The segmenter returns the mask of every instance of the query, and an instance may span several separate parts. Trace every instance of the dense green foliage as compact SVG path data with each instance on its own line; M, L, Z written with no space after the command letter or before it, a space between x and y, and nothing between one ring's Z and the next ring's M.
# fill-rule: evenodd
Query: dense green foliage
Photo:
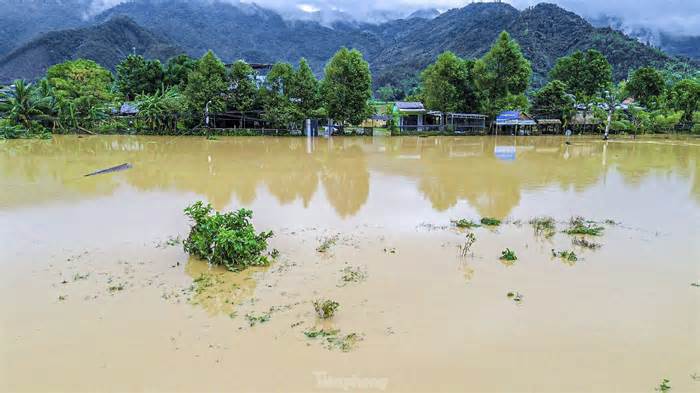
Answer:
M679 82L671 88L668 99L670 107L678 111L683 111L683 120L692 122L694 113L700 111L700 80L686 79Z
M445 112L478 112L478 100L473 83L472 70L474 63L460 58L451 52L445 52L437 58L436 62L428 66L421 74L422 97L426 106L434 110Z
M341 48L333 57L325 68L325 76L320 86L322 98L329 117L337 121L342 125L346 123L358 124L371 114L371 109L369 102L371 95L371 76L368 63L364 59L362 53L353 49Z
M159 60L146 60L143 56L137 55L129 55L116 66L117 81L117 85L121 94L128 100L133 100L138 94L152 94L162 87L163 79L163 68Z
M554 80L556 79L565 83L568 91L576 95L579 100L585 100L600 94L612 81L612 67L604 55L601 52L591 49L584 52L577 51L570 55L558 59L554 67L550 72L550 79Z
M643 67L633 72L626 85L627 90L629 94L636 98L639 103L646 107L656 107L659 99L665 91L665 82L661 73L652 67Z
M184 93L188 100L189 105L192 110L199 112L203 112L208 105L209 111L221 111L225 109L226 105L226 100L222 93L227 91L228 86L227 79L227 75L225 66L212 51L208 51L199 60L195 69L189 74L187 86Z
M475 86L482 92L482 108L485 113L492 115L504 108L513 109L527 103L523 96L528 86L532 73L530 63L523 55L518 44L513 40L507 32L503 31L489 51L480 59L475 62L473 70Z
M571 95L567 93L565 84L561 81L557 80L553 80L534 93L531 102L531 114L538 118L547 118L558 119L563 122L567 122L573 111L574 100Z
M256 233L251 221L252 211L245 209L224 213L215 212L211 206L199 201L185 209L185 213L193 223L188 237L183 243L185 251L214 265L222 265L232 271L238 271L251 266L260 266L269 264L269 259L265 252L268 247L267 240L273 236L273 232L264 232Z

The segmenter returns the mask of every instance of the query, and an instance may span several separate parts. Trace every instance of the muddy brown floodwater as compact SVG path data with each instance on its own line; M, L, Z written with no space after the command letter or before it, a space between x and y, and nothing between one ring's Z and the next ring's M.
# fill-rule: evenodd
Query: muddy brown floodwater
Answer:
M588 392L649 392L667 378L674 391L700 391L700 287L700 229L700 139L653 139L603 141L591 139L489 137L299 138L220 138L100 136L96 137L57 136L50 140L0 142L0 391L187 391L361 391ZM252 208L256 229L276 232L270 244L281 252L271 266L232 274L187 257L180 243L189 230L182 208L201 198L221 210ZM601 246L592 250L565 232L571 216L582 216L605 228L601 236L584 238ZM493 217L504 220L502 226L472 228L476 241L464 257L460 249L468 231L450 226L451 219ZM311 303L320 298L334 299L341 305L332 320L318 321ZM556 233L550 237L535 234L529 220L542 215L556 219ZM130 162L131 169L84 178L84 174ZM553 256L552 250L576 252L576 262ZM339 330L331 337L306 337L318 329ZM499 259L507 247L519 258L513 264ZM333 239L324 253L316 250L324 240Z

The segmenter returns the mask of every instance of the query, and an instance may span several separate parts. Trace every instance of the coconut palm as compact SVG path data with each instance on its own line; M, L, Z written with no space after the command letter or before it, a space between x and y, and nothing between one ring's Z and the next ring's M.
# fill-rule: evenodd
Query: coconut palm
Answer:
M0 113L4 117L21 126L26 129L30 129L37 119L41 119L44 115L46 100L39 95L35 86L22 80L16 80L14 83L14 89L5 94L0 104Z

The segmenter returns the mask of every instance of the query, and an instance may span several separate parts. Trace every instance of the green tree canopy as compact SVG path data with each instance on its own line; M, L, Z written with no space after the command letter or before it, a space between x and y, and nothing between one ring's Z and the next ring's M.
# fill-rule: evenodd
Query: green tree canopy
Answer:
M191 110L198 112L203 112L208 102L210 111L221 111L225 110L226 95L228 91L228 85L225 65L220 61L212 51L208 51L197 63L196 67L188 76L188 82L184 94L187 99L188 105Z
M101 111L99 107L114 99L111 90L113 77L110 72L93 61L82 59L52 65L47 71L47 80L54 93L63 120L77 126L83 120L91 120Z
M421 78L423 97L428 108L444 112L472 112L478 110L478 102L471 75L474 62L462 59L453 53L448 51L441 54L434 63L428 66L421 74Z
M537 117L545 117L557 119L564 121L569 118L573 111L574 99L566 91L566 85L557 79L548 83L533 95L531 105L531 113Z
M508 109L516 102L520 107L524 97L523 95L529 84L532 73L530 62L524 57L518 44L513 40L507 32L503 31L491 48L483 57L475 62L473 70L474 81L476 86L481 92L483 96L482 107L491 116L501 109Z
M289 88L287 92L290 98L297 106L302 118L309 118L314 117L314 113L320 108L319 91L319 83L312 71L306 59L302 58L296 71L293 75Z
M230 87L231 89L230 94L229 103L235 110L243 112L251 110L255 102L257 95L257 88L255 78L255 73L252 67L242 60L238 60L232 65L229 76Z
M368 117L371 112L371 107L368 102L371 97L371 76L368 64L359 51L341 48L326 65L324 78L321 84L321 93L324 106L329 116L343 124L347 123L358 124Z
M131 54L124 59L116 66L117 76L117 85L119 90L126 100L133 100L138 94L152 94L162 87L163 81L163 68L159 60L145 60L143 56Z
M653 67L642 67L633 72L626 85L627 91L639 101L644 106L648 108L656 107L658 98L662 96L665 90L665 82L661 73Z
M182 54L169 59L164 72L164 83L168 86L177 86L182 88L186 87L188 75L197 67L197 60L185 54Z
M683 113L682 121L692 121L694 112L700 111L700 82L693 79L684 79L673 86L669 92L668 103L669 107L675 110L684 112Z
M583 101L589 101L595 97L600 95L605 88L612 82L612 68L609 62L601 52L593 49L590 49L585 52L577 51L570 55L558 59L554 67L550 72L550 80L558 79L565 83L568 91L576 95L577 99Z
M288 63L282 63L278 62L273 65L266 78L264 89L261 89L261 95L263 103L264 113L263 118L269 122L274 126L280 128L286 128L300 117L297 106L291 101L289 93L295 76L295 72L292 66Z

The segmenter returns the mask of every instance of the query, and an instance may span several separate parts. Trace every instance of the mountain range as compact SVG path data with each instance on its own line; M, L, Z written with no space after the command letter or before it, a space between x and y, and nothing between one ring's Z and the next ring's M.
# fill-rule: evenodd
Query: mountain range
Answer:
M164 60L175 53L183 52L198 57L211 48L226 62L242 59L251 62L297 61L304 56L319 76L324 65L337 49L343 46L360 49L371 64L375 86L391 85L405 89L416 83L416 74L446 49L464 57L475 58L484 54L502 30L509 31L533 65L535 86L541 85L556 59L577 50L598 49L607 56L613 66L616 79L625 78L630 70L646 65L661 66L686 64L691 60L676 58L609 27L596 27L581 17L552 4L543 3L521 11L505 3L474 3L442 13L435 10L422 10L406 17L382 23L363 23L349 19L327 24L314 20L290 20L271 10L249 3L236 4L214 1L154 0L135 0L120 4L95 15L89 15L88 0L1 0L19 3L45 4L46 9L63 10L54 20L40 13L0 15L0 42L6 42L0 49L0 82L20 77L31 79L39 77L51 64L78 57L90 58L112 69L118 61L133 50L147 57ZM84 5L82 13L74 9L72 17L64 5L68 2ZM32 34L27 30L40 31L40 25L48 32L17 45ZM18 23L29 17L31 22Z

